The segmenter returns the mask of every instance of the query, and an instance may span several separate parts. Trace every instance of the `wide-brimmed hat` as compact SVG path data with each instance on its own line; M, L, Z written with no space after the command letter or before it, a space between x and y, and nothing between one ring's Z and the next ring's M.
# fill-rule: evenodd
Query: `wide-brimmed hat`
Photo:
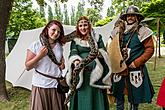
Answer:
M121 19L125 21L126 21L127 14L128 15L135 15L139 16L139 20L141 21L144 20L144 16L139 13L139 8L136 6L132 5L128 7L125 13L120 16Z

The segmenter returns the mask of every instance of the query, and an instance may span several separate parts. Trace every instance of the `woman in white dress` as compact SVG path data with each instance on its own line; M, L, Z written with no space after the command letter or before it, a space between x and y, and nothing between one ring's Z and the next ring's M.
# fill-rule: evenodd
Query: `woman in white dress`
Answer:
M67 106L63 104L65 99L65 93L61 94L57 92L57 87L58 83L56 79L50 78L46 76L61 77L62 72L61 70L65 68L64 64L63 51L62 44L63 44L61 39L64 37L64 32L62 24L59 21L55 20L51 20L45 27L42 31L39 37L41 39L37 41L36 41L31 44L27 50L27 55L25 65L27 70L35 69L32 80L31 104L30 105L31 110L67 110Z

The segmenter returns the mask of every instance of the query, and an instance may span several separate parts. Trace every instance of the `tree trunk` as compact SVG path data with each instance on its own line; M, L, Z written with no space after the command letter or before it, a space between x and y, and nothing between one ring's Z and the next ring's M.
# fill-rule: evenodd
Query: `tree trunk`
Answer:
M8 96L5 83L5 73L6 69L5 54L5 44L6 32L8 21L9 23L10 12L12 8L12 5L14 0L0 0L0 101L8 100Z

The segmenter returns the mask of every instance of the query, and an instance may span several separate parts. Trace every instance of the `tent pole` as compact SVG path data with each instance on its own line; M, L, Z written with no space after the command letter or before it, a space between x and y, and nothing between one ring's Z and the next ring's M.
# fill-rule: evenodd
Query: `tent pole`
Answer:
M160 18L158 18L157 21L157 37L159 41L159 57L158 55L159 59L161 57L160 50L160 44L161 46L160 37Z

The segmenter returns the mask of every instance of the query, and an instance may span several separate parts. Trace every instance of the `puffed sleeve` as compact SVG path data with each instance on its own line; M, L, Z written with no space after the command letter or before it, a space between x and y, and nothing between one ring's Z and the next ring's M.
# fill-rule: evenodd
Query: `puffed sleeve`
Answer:
M38 50L40 49L39 44L39 42L38 41L34 41L27 49L34 53L35 54L37 54Z
M136 67L139 67L140 65L144 65L152 56L154 53L154 45L152 37L151 36L149 37L142 42L144 46L145 50L144 48L144 53L139 57L136 59L135 59L134 63Z

